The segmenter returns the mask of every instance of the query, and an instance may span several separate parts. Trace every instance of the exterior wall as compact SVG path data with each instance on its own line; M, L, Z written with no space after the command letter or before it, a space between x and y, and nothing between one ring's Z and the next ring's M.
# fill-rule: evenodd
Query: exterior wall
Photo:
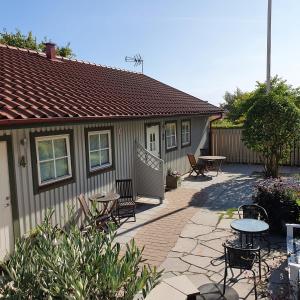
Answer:
M192 142L190 146L181 149L180 118L177 118L177 125L178 149L171 152L165 153L164 130L163 122L168 119L159 119L128 121L111 122L87 124L44 127L4 130L0 130L0 135L11 135L13 140L13 153L15 161L15 167L20 231L22 235L42 221L47 210L51 208L56 209L53 218L53 223L62 225L66 223L68 219L68 207L74 206L78 212L79 204L76 197L83 192L87 197L93 194L110 191L114 188L114 183L116 178L134 178L134 140L138 141L140 144L145 145L145 123L158 122L161 124L161 157L165 162L166 168L170 167L183 173L189 171L189 165L186 157L186 153L191 152L199 155L199 149L207 145L208 133L208 124L209 122L207 117L191 117ZM35 132L61 130L67 129L73 129L74 137L74 150L75 174L76 182L72 183L34 195L32 173L30 145L30 133ZM84 128L93 127L113 126L114 132L115 170L96 175L92 177L87 177L86 170ZM19 162L23 155L28 163L25 167L20 166ZM23 146L20 141L26 137L26 142Z

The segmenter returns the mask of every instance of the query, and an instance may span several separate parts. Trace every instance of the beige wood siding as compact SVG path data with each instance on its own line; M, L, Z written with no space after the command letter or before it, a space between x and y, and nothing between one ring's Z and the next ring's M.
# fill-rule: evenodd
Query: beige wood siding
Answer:
M14 151L18 206L21 234L23 234L38 224L42 221L47 210L51 208L55 208L55 213L53 217L53 223L62 225L67 222L69 207L74 206L78 211L79 207L77 197L80 193L84 193L87 197L95 193L106 192L114 188L114 183L116 178L133 178L134 158L134 141L136 140L143 145L145 145L145 123L154 122L159 122L161 125L161 137L164 137L164 119L153 119L148 121L143 120L86 124L45 127L30 128L6 130L0 130L0 135L11 135L13 139L13 147ZM34 195L33 188L30 143L30 132L42 132L58 130L64 130L71 129L74 131L74 146L76 182ZM86 173L85 144L84 128L93 127L101 127L104 126L113 126L114 134L115 170L97 175L88 178ZM161 157L165 162L166 168L170 167L183 173L189 171L189 165L185 153L192 152L198 155L200 148L207 144L207 135L208 117L191 117L192 142L191 146L181 149L180 132L180 118L177 118L178 124L178 150L169 153L165 153L165 144L163 138L161 145ZM25 167L20 166L19 161L23 155L28 163ZM19 142L26 137L27 143L25 146Z
M226 162L231 163L261 164L261 159L259 153L256 152L247 148L241 139L242 135L242 129L238 128L231 129L227 128L212 128L211 135L212 155L222 155L226 156ZM283 165L298 166L300 165L300 151L299 144L295 143L294 147L288 159L283 162Z

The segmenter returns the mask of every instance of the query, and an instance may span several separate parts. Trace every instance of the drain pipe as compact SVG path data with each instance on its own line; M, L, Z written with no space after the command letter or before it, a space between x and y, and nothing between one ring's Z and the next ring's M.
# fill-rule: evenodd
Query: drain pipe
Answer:
M209 155L212 155L211 150L212 152L212 123L218 120L222 119L223 115L223 113L220 113L217 117L210 121L209 126Z

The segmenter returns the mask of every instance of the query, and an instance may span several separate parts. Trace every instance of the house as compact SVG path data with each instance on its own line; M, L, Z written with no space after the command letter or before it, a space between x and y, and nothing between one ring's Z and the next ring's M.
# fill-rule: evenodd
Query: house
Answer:
M199 149L207 147L208 139L209 117L221 114L221 109L142 74L97 65L81 61L67 59L55 56L55 44L47 43L46 54L34 51L0 45L0 168L1 172L0 189L0 234L1 246L0 253L11 249L14 239L41 223L48 208L55 208L54 222L62 225L68 220L68 206L73 205L78 206L76 197L81 193L88 195L113 190L115 178L134 178L136 194L163 197L164 190L164 172L168 167L184 173L190 169L186 156L188 152L199 154Z

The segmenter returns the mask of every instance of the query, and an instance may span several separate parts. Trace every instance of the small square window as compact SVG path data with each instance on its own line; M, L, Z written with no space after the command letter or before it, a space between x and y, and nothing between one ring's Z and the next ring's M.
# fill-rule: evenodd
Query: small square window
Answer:
M41 186L68 178L72 177L71 162L70 148L70 144L69 135L56 135L52 136L46 136L36 137L35 140L37 156L38 182L40 187Z

